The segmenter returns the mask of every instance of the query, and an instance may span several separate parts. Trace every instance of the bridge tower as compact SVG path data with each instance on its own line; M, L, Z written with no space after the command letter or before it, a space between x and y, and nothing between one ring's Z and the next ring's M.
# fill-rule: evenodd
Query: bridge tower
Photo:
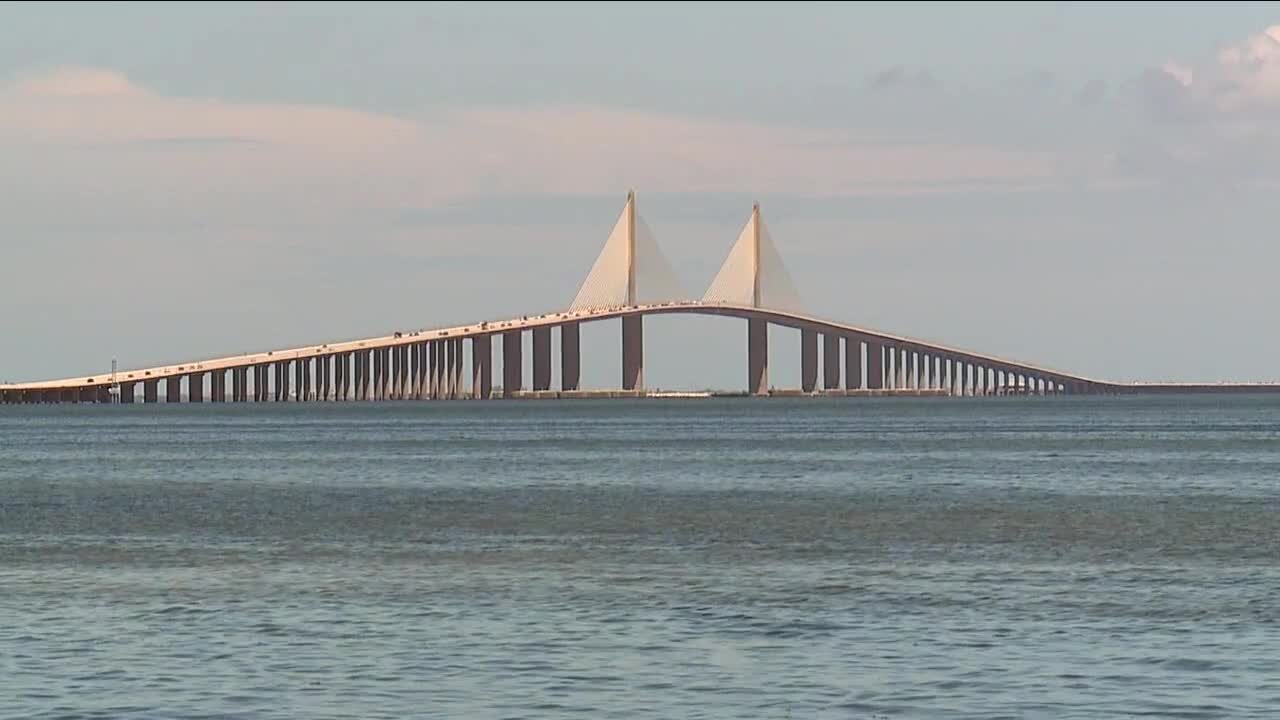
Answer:
M754 203L749 219L702 299L703 304L719 304L801 313L802 309L799 295L761 216L759 203ZM768 324L764 319L752 317L747 319L748 379L748 393L759 395L768 394ZM802 361L804 377L816 376L816 334L802 329ZM811 343L814 351L808 352Z
M571 312L613 308L638 309L622 316L622 390L639 391L644 390L643 367L643 337L642 314L637 310L643 305L686 298L674 271L657 244L654 234L637 211L635 194L633 190L627 194L626 203L612 231L569 308ZM577 390L579 362L578 353L578 323L562 324L562 381L564 390Z

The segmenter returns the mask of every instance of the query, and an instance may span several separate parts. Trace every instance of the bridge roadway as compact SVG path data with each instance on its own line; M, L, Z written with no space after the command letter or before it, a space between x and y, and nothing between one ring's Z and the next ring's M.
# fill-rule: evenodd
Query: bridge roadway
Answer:
M188 401L202 402L207 374L211 401L226 400L225 371L232 371L232 401L249 401L248 371L254 370L254 401L305 399L488 398L491 394L491 337L503 337L504 394L510 396L522 391L521 332L533 331L533 390L550 390L550 329L561 328L563 390L577 391L579 363L578 324L618 319L623 321L623 390L643 389L643 359L640 318L647 315L686 314L730 316L748 320L749 393L767 393L767 323L801 330L802 392L817 392L817 337L823 335L824 391L935 389L962 395L1009 394L1092 394L1280 391L1279 384L1117 383L791 312L723 303L677 302L559 312L443 328L398 332L385 336L240 355L177 364L36 382L0 384L0 398L6 403L111 402L110 388L119 384L124 402L133 402L135 385L143 384L145 402L158 402L158 384L165 383L167 403L181 400L181 380L188 379ZM465 392L462 377L462 340L472 340L472 389ZM290 365L296 386L290 394ZM846 347L841 373L841 339Z

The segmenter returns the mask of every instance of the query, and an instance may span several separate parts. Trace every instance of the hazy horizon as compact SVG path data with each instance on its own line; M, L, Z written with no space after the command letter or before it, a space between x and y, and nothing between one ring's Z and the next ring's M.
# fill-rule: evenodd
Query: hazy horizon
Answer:
M1280 163L1280 5L749 5L723 12L717 4L139 5L5 4L0 9L0 217L6 274L0 288L0 381L27 381L136 367L554 311L570 304L630 191L691 297L702 295L757 200L810 314L1110 380L1280 381L1280 337L1268 332L1280 292L1272 271L1280 256L1271 237ZM739 389L745 385L745 323L727 318L647 318L645 383L651 387ZM613 387L619 379L618 323L583 326L583 387ZM769 375L776 386L798 385L799 333L773 330Z

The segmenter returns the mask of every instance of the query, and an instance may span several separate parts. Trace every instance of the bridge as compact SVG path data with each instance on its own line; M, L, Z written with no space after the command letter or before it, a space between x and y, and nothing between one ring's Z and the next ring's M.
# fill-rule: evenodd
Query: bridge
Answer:
M954 396L1276 392L1280 384L1169 384L1112 382L885 332L807 314L757 205L702 298L685 298L677 278L636 207L635 194L630 192L619 218L572 303L564 311L450 327L396 332L391 335L52 380L0 385L0 399L6 404L59 403L135 403L146 403L167 402L267 402L429 400L475 398L645 396L643 318L668 314L725 315L747 321L747 394L862 395L910 394ZM580 388L580 328L583 323L620 320L622 353L620 390L587 392ZM772 324L800 330L801 385L792 391L771 391L768 379L768 325ZM524 389L523 333L532 333L532 387ZM551 388L553 331L560 341L561 388ZM495 392L493 374L495 340L501 348L501 389Z

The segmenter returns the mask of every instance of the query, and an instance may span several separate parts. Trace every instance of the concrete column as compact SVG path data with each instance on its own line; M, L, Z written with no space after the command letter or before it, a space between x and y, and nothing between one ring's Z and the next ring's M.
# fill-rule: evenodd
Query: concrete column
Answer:
M445 359L444 340L433 341L431 377L431 397L436 400L443 399L445 395Z
M361 350L352 353L353 375L353 399L357 401L361 401L365 400L364 393L365 361L365 351Z
M445 354L446 352L446 398L451 400L457 399L459 390L457 379L458 370L460 369L461 359L457 351L456 341L452 338L446 341Z
M764 319L748 318L748 381L747 390L750 395L767 395L769 391L768 366L768 323Z
M622 316L622 390L644 390L643 363L643 341L642 316L637 314Z
M332 400L333 396L333 355L327 355L322 357L319 367L322 375L321 389L321 400L326 401Z
M159 380L147 380L143 382L143 397L144 403L156 403L158 400L158 394L157 389Z
M522 377L521 334L519 330L511 330L503 333L503 384L504 396L508 398L512 397L514 393L521 390Z
M278 361L273 364L275 380L274 391L273 395L275 402L286 402L288 393L287 387L288 383L288 367L287 362L282 361Z
M346 401L354 400L354 376L356 352L348 352L344 355L343 366L343 399Z
M232 402L243 402L241 394L244 381L243 368L231 368L232 391L231 394Z
M294 389L294 398L295 402L302 402L306 400L305 392L306 384L304 379L305 371L305 358L299 357L293 361Z
M460 359L456 357L455 346L453 339L445 340L445 385L444 394L445 398L451 400L456 398L457 390L455 379L455 373Z
M404 382L407 376L405 365L406 356L404 350L406 346L400 345L392 348L393 365L392 388L391 394L393 399L398 400L403 400L405 393Z
M166 403L178 403L181 399L181 376L174 376L166 379Z
M210 372L210 402L219 403L225 402L225 370L215 370Z
M417 344L417 350L419 357L419 370L418 387L416 397L420 400L425 399L430 397L430 377L429 373L430 363L430 343L426 342L422 342Z
M533 329L532 334L533 368L533 390L542 391L549 390L551 385L551 327L538 327Z
M823 387L828 390L841 388L840 336L828 332L823 334Z
M204 396L204 381L205 373L199 372L187 375L188 385L188 401L191 403L202 403Z
M866 342L866 388L875 390L884 389L884 346L879 343Z
M472 336L472 379L471 396L475 399L489 399L491 395L492 371L491 365L492 361L491 336L487 335Z
M61 397L60 399L62 403L79 404L79 394L77 390L73 389L63 389L60 393Z
M354 375L354 398L358 401L363 401L367 399L366 391L367 365L367 351L361 350L353 353Z
M844 358L845 368L844 387L848 390L862 389L863 385L862 341L855 337L846 337L844 344Z
M417 399L419 388L419 353L417 344L404 346L408 359L408 372L405 393L406 399Z
M920 353L921 368L919 384L921 389L932 389L932 383L933 371L932 373L933 358L925 352Z
M909 352L910 359L909 372L909 387L914 390L919 389L922 378L921 373L922 355L919 351L913 350Z
M568 391L575 391L580 389L580 326L578 322L570 322L559 326L561 342L561 389Z
M459 337L452 340L454 347L454 355L455 359L453 372L454 374L454 398L459 399L463 398L465 393L463 365L464 361L464 345L462 337Z
M908 350L903 348L898 351L897 359L898 363L897 370L897 382L896 387L899 389L905 389L909 387L907 380L908 362Z
M806 393L813 392L816 387L817 377L817 332L803 327L801 331L801 390Z
M308 357L299 358L301 374L300 396L302 401L309 402L314 399L313 374L312 366L314 358Z

